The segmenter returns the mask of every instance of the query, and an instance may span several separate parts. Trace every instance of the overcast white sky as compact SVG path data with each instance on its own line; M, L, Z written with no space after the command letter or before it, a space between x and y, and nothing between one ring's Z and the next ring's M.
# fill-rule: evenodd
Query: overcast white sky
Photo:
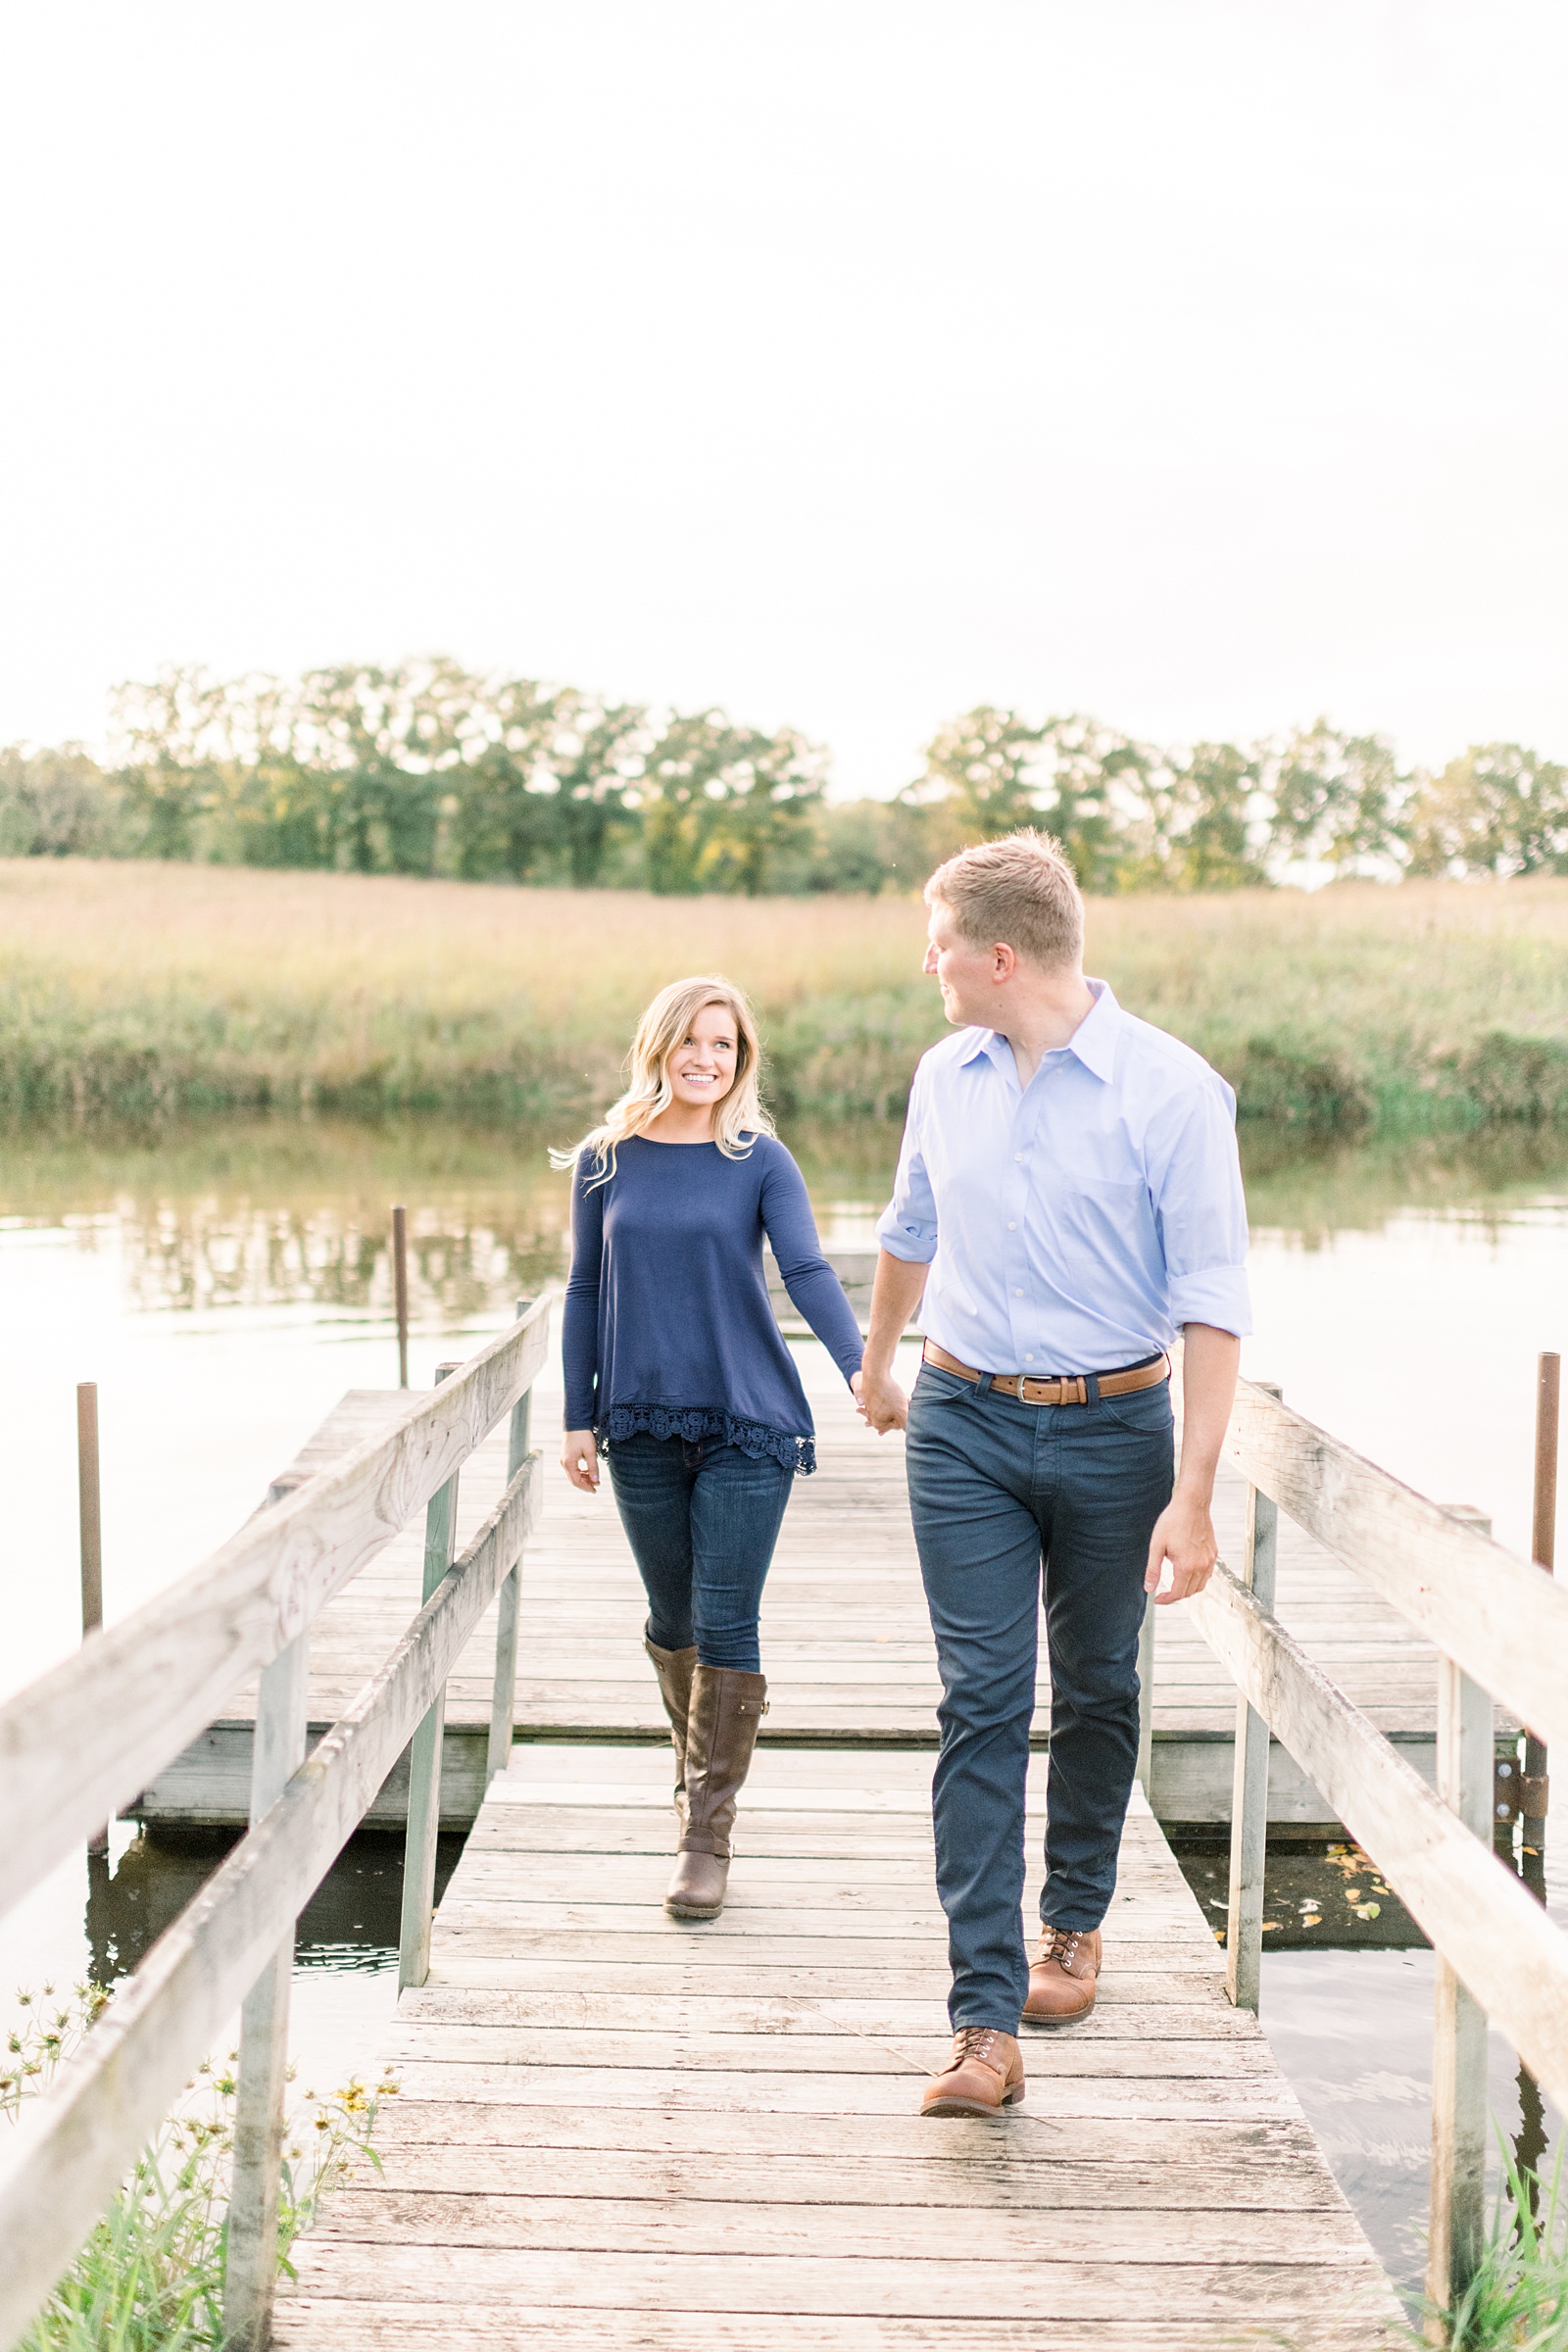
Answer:
M1088 711L1158 739L1258 732L1325 712L1428 760L1497 735L1568 757L1568 13L1559 0L379 0L11 3L0 14L5 133L0 153L0 738L102 737L108 686L177 660L231 672L422 652L803 727L835 747L840 792L897 789L936 721L980 700Z

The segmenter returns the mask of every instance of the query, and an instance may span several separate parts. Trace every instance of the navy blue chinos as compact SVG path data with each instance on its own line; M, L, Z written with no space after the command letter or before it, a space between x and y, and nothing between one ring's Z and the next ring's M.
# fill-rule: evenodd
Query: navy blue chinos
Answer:
M1139 1721L1138 1648L1150 1537L1173 1491L1173 1420L1168 1383L1111 1397L1079 1405L1032 1405L924 1364L911 1396L906 1454L912 1518L942 1677L941 1747L932 1789L938 1888L949 1923L952 2024L1017 2032L1029 1981L1023 1923L1026 1785L1035 1698L1040 1604L1044 1600L1053 1694L1042 1921L1067 1931L1098 1928L1114 1892L1117 1849L1137 1763Z

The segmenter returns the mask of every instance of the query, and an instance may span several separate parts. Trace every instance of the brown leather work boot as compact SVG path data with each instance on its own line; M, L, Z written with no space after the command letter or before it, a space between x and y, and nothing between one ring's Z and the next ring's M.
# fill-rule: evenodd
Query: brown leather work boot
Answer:
M1095 2005L1097 1980L1102 1957L1101 1931L1066 1931L1046 1926L1030 1967L1030 1986L1023 2012L1024 2023L1049 2028L1071 2025L1089 2014Z
M685 1756L686 1824L663 1906L674 1918L714 1919L722 1909L731 1853L730 1839L738 1795L749 1772L761 1716L767 1712L764 1677L742 1670L710 1667L699 1661L694 1668Z
M698 1660L695 1645L675 1651L663 1650L653 1643L645 1632L644 1647L655 1667L662 1702L669 1721L676 1765L674 1802L677 1840L687 1827L685 1785L687 1735L693 1674Z
M1020 2047L1015 2037L993 2028L965 2027L956 2031L950 2062L929 2082L921 2102L921 2116L938 2117L958 2115L999 2116L1004 2107L1021 2101L1025 2095L1025 2079Z

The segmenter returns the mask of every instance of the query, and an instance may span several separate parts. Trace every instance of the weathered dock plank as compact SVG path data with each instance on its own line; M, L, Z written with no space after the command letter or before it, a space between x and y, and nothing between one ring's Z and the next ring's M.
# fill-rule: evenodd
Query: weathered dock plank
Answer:
M380 2138L383 2168L336 2195L297 2253L299 2279L277 2307L279 2352L485 2344L739 2344L1032 2352L1059 2328L1080 2343L1177 2352L1204 2343L1289 2340L1305 2352L1400 2341L1393 2296L1251 2016L1229 2007L1212 1936L1142 1801L1127 1825L1101 2005L1083 2030L1027 2037L1028 2099L1000 2123L917 2118L921 2079L947 2046L945 1933L932 1883L927 1759L913 1753L762 1751L741 1815L729 1906L711 1926L668 1921L660 1903L671 1836L662 1757L625 1750L613 1780L597 1776L600 1755L532 1745L493 1787L435 1923L429 1984L402 1997L390 2055L403 2077ZM843 1848L863 1834L865 1879Z
M904 1492L902 1440L871 1437L837 1387L815 1397L820 1471L797 1485L764 1598L763 1640L771 1701L764 1740L820 1747L935 1745L938 1682ZM665 1734L654 1680L640 1652L644 1598L607 1489L593 1498L573 1492L550 1464L543 1523L524 1559L516 1705L520 1739L660 1741ZM1437 1659L1430 1646L1324 1548L1281 1519L1278 1614L1313 1656L1429 1780L1433 1775ZM1183 1610L1160 1611L1157 1629L1152 1802L1160 1820L1197 1826L1229 1820L1235 1714L1235 1688ZM339 1715L417 1607L423 1533L415 1525L386 1548L322 1614L313 1634L310 1712L315 1738ZM253 1690L241 1690L217 1724L156 1779L133 1811L150 1822L243 1822L247 1811ZM442 1819L453 1828L472 1822L483 1790L494 1629L492 1610L474 1635L448 1688ZM296 1480L368 1434L399 1401L398 1392L350 1392L283 1477ZM1269 1816L1275 1826L1332 1825L1331 1812L1291 1757L1274 1748ZM460 1545L493 1503L504 1482L505 1439L499 1432L466 1466L460 1486ZM1223 1475L1216 1514L1224 1556L1240 1559L1245 1489ZM553 1453L560 1394L558 1366L541 1377L535 1404L536 1442ZM406 1759L389 1780L368 1821L399 1823L406 1813ZM1048 1686L1042 1659L1037 1744L1046 1740Z

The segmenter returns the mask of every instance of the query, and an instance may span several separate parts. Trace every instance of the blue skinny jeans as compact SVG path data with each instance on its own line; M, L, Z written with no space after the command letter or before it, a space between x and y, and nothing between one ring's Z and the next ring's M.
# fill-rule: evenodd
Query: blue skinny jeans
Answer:
M615 1442L609 1451L612 1490L649 1599L648 1638L659 1647L673 1650L695 1645L702 1664L760 1673L759 1616L761 1593L788 1500L795 1471L772 1458L754 1458L717 1436L691 1441L643 1433Z
M1139 1724L1138 1642L1145 1609L1143 1583L1152 1529L1173 1491L1173 1425L1168 1384L1077 1406L1033 1406L923 1365L911 1399L906 1454L911 1511L944 1689L933 1796L938 1889L949 1924L952 2022L1016 2033L1029 1981L1021 1915L1025 1879L1025 1798L1043 1590L1053 1688L1042 1922L1066 1930L1098 1928L1114 1893L1117 1848L1136 1767Z

